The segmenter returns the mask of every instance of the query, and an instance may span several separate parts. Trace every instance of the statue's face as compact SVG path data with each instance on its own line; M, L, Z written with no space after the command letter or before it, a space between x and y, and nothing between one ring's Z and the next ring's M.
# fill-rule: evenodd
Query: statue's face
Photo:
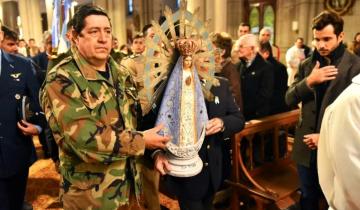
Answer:
M186 56L183 61L183 68L186 69L191 68L192 64L192 57L190 56Z

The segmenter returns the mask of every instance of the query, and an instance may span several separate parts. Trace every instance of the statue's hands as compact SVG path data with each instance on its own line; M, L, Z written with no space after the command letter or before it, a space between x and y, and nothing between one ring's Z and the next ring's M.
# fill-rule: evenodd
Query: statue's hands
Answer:
M222 119L218 118L214 118L210 120L209 120L206 126L206 136L218 133L219 132L224 130L224 123Z
M163 136L158 134L159 131L164 128L164 125L162 124L150 129L143 132L143 136L145 143L145 147L148 149L154 149L159 148L164 149L166 145L166 143L170 140L170 136Z
M162 175L166 175L167 172L171 170L171 167L169 163L168 162L168 161L165 156L162 152L158 152L155 156L155 167L161 174Z

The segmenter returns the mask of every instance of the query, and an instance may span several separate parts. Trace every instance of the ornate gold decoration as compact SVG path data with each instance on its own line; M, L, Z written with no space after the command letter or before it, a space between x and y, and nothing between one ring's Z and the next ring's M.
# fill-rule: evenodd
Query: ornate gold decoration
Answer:
M354 6L355 0L324 0L324 5L325 9L331 12L333 12L339 15L344 15L349 12L350 9Z
M190 39L179 39L176 43L181 55L186 56L190 56L194 54L197 49L196 42Z
M172 68L176 62L177 50L183 56L191 55L193 59L193 64L197 69L196 73L202 77L206 82L202 88L205 98L211 100L214 98L210 91L212 86L218 86L219 82L214 76L216 69L214 57L215 52L212 46L207 29L210 19L204 22L199 19L199 8L195 9L194 13L189 12L186 8L187 0L181 0L179 11L173 12L170 8L166 6L164 12L166 19L161 25L154 21L151 22L155 33L154 37L145 41L146 46L145 59L145 65L143 77L144 83L144 88L140 91L139 96L149 103L143 108L143 114L146 114L157 99L161 92L161 88L156 88L160 91L155 91L155 87L162 87L167 79Z

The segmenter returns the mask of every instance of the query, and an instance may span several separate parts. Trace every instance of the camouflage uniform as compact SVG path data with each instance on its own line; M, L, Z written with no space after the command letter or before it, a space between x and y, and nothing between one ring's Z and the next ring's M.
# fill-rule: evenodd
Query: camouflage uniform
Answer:
M60 171L62 176L61 193L64 209L117 209L119 206L129 204L130 193L135 193L137 199L140 193L140 167L138 163L138 157L144 153L145 144L141 133L135 131L137 119L138 103L136 90L129 72L118 66L111 57L107 65L110 73L110 79L106 79L92 67L82 58L77 49L72 48L73 56L67 58L49 71L40 94L42 106L44 110L55 139L60 149Z
M153 160L150 155L152 151L146 151L144 156L141 158L141 162L143 165L142 170L142 181L144 200L145 206L150 210L160 210L159 191L159 187L160 173L154 168L154 164ZM148 101L141 91L144 87L144 82L143 77L145 65L145 60L144 55L136 55L134 54L124 58L121 62L121 65L125 66L129 70L135 81L138 91L140 91L139 97L140 101L142 107L148 106ZM144 130L151 128L155 125L156 116L152 113L143 116L141 125L139 125L139 129Z

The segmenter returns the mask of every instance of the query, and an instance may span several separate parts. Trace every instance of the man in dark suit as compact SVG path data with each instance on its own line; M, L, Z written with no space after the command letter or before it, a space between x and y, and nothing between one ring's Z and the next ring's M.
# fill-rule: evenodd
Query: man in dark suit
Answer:
M223 180L223 147L224 141L230 141L230 136L243 129L245 121L234 99L230 90L228 80L219 77L217 78L220 82L220 86L216 87L212 87L211 91L215 97L213 101L206 101L207 110L209 119L206 129L206 137L202 146L199 152L199 155L204 164L201 172L197 175L192 177L182 178L170 176L166 177L165 183L168 190L176 195L179 201L180 208L183 210L206 210L211 209L212 201L216 192L220 186ZM162 153L157 153L155 156L155 167L159 170L162 175L166 175L166 171L171 170L166 159Z
M42 129L39 125L43 125L45 119L42 115L38 100L38 93L39 87L31 65L29 61L18 56L9 54L1 50L0 53L1 64L0 71L0 102L1 106L0 113L0 201L0 209L13 210L21 210L22 208L24 199L29 167L34 161L35 149L31 137L40 133ZM24 96L30 97L30 107L35 115L30 119L31 123L24 120L19 111L20 105ZM3 38L3 32L0 30L0 43Z
M299 103L302 103L301 116L296 131L293 152L293 158L297 164L300 181L301 195L300 202L302 209L306 210L308 209L315 210L319 209L319 202L323 197L319 184L317 170L317 145L320 127L323 115L325 110L351 82L352 78L360 72L360 59L354 55L349 53L342 42L344 37L343 26L344 23L342 18L336 14L325 11L321 13L313 19L313 24L312 28L316 49L311 57L303 61L300 65L294 81L286 93L286 101L288 105L293 106Z
M274 84L273 95L271 99L270 106L270 114L276 114L284 112L289 111L289 107L286 105L285 100L285 94L288 88L287 84L288 76L286 68L286 66L281 63L273 57L271 44L269 42L265 42L260 44L259 54L267 61L271 64L272 64L273 69L272 71L274 75Z
M271 64L265 61L257 51L258 47L258 41L255 35L251 34L246 34L239 39L235 44L234 49L238 54L240 61L238 64L238 68L240 75L241 87L243 102L243 113L246 121L258 118L264 117L270 114L270 101L273 93L274 83L273 78L274 76Z

